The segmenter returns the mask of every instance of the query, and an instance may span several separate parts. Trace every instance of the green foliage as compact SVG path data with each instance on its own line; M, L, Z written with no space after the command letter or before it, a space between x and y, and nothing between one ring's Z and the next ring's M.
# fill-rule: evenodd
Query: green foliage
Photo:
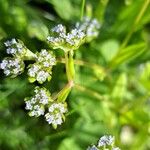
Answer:
M50 126L41 118L30 118L27 114L24 103L24 97L29 96L33 88L39 84L35 81L34 85L28 83L24 75L20 75L18 79L5 78L1 71L0 82L0 150L35 150L39 149L44 150L84 150L90 145L94 143L100 137L105 134L110 134L115 136L117 145L123 150L150 150L150 87L150 55L149 51L150 47L149 40L150 42L150 1L148 0L93 0L86 0L85 13L89 16L96 17L101 23L100 33L97 39L80 47L76 52L75 59L75 85L67 100L69 110L65 123L60 127L55 130ZM33 52L38 51L42 48L49 48L45 40L49 33L49 28L59 23L66 24L70 29L75 21L80 19L80 14L82 1L80 0L25 0L0 0L0 59L5 58L5 49L3 43L6 40L14 37L23 40L26 46ZM59 64L53 68L52 80L44 85L51 91L59 91L67 81L63 64ZM64 57L60 51L54 50L57 57ZM139 19L136 18L141 12L142 9L143 13ZM66 89L66 94L61 96L66 97L68 92ZM145 9L143 12L143 5Z

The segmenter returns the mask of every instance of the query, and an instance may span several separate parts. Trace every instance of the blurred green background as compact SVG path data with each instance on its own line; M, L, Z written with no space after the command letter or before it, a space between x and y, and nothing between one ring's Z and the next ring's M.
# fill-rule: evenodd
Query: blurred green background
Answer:
M85 12L84 15L92 16L93 18L97 18L101 25L100 33L97 39L80 47L76 52L75 59L89 62L89 66L96 64L103 69L96 67L92 68L76 65L76 77L75 81L78 85L73 90L69 96L67 101L69 104L69 113L65 123L55 131L42 117L36 118L29 117L25 109L24 98L30 95L33 88L38 83L32 84L28 83L25 73L14 79L6 78L0 69L0 150L85 150L91 144L96 143L99 137L105 134L113 134L116 138L116 144L123 150L150 150L150 58L150 0L86 0ZM65 24L70 29L77 20L79 22L81 10L81 0L0 0L0 61L6 56L6 52L3 42L14 37L22 40L29 49L34 52L38 51L42 48L48 48L46 41L50 28L59 23ZM53 71L53 77L51 82L44 84L51 92L55 92L62 88L66 82L65 68L63 64L58 64ZM55 50L57 57L62 56L61 51Z

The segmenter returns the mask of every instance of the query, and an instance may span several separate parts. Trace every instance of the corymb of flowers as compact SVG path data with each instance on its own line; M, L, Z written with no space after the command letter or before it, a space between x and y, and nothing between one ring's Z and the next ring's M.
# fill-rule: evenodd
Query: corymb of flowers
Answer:
M115 141L115 137L111 135L105 135L101 137L98 141L96 145L92 145L87 148L87 150L122 150L118 147L114 146Z
M74 63L74 58L73 58L75 50L77 50L80 46L86 42L89 42L97 37L100 29L100 25L96 19L91 19L86 17L81 20L83 21L75 23L75 27L68 31L64 25L60 24L57 25L50 30L50 34L47 38L46 42L47 41L51 49L59 49L63 50L66 70L66 75L68 83L56 94L52 97L49 90L44 87L37 86L34 90L34 94L30 97L25 98L25 105L26 103L25 109L29 111L29 116L34 117L44 116L44 117L48 124L50 124L56 129L58 125L61 125L65 121L65 117L68 110L66 100L70 92L74 85L74 78L75 74ZM26 67L27 70L28 79L30 83L37 82L40 84L42 84L51 80L52 76L53 67L57 64L57 60L53 50L49 49L43 49L35 53L34 53L27 48L21 40L13 38L13 39L9 40L4 43L7 49L6 50L7 54L10 56L3 59L0 64L0 69L2 69L5 75L13 78L22 73ZM24 61L29 61L34 63L25 66Z

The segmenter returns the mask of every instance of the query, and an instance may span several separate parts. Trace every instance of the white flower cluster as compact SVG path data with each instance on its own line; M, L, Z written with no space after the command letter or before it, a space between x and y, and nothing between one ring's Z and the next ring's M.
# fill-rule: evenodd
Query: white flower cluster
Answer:
M35 116L37 117L41 115L44 115L45 110L44 106L48 104L48 103L53 100L51 99L49 91L47 89L43 88L36 87L34 91L35 95L30 98L25 98L26 107L24 107L28 110L30 110L29 115L31 116Z
M3 60L2 61L0 64L0 68L4 70L4 74L7 76L11 76L14 77L20 74L24 71L24 62L18 58L8 58L10 57L6 58Z
M66 30L65 26L61 25L63 24L58 24L58 25L51 29L52 35L53 36L48 36L47 39L50 44L54 49L59 48L64 50L65 51L73 50L78 48L84 41L85 36L84 32L83 32L79 29L76 28L71 30L71 31L67 33Z
M4 43L7 48L6 51L8 54L12 54L13 56L14 57L10 57L4 58L0 64L0 68L4 70L4 74L7 76L15 77L23 72L25 66L23 61L22 57L24 57L27 51L27 49L24 45L20 40L17 40L13 38L12 40L8 41L7 41Z
M87 148L87 150L102 150L100 149L107 150L120 150L120 148L118 147L114 147L115 137L110 135L105 135L103 136L99 139L99 140L97 145L92 145L92 146Z
M33 82L37 80L37 81L42 84L44 82L48 79L49 81L51 78L51 76L52 72L51 72L53 65L57 64L56 63L56 60L54 54L51 52L44 49L42 50L41 51L41 52L36 54L37 58L36 62L33 64L29 65L28 73L29 77L29 79L32 83Z
M66 103L53 103L49 108L48 110L49 112L45 114L46 120L50 125L51 123L53 127L56 128L58 124L59 125L62 124L64 119L64 113L68 112L67 111Z
M38 117L45 114L45 118L48 123L51 124L56 129L58 125L60 125L65 121L65 117L64 115L67 111L67 107L66 103L63 103L55 101L51 98L51 95L49 91L45 88L41 88L37 86L34 90L34 95L31 97L29 97L25 98L25 105L26 103L25 109L28 110L29 110L29 116L33 116ZM45 111L48 110L48 112Z
M23 43L22 41L18 40L17 40L13 38L12 40L8 41L7 41L4 43L7 48L6 50L7 54L11 54L15 56L23 57L25 54L27 50L27 49Z
M86 41L88 42L92 40L92 39L97 37L99 33L98 29L99 30L100 29L100 25L98 21L96 20L98 19L91 19L87 17L84 17L82 22L80 22L76 23L76 27L79 31L80 30L85 33L86 37Z
M108 145L112 145L114 142L114 136L108 135L110 136L107 135L105 135L101 137L98 142L98 147L107 146Z

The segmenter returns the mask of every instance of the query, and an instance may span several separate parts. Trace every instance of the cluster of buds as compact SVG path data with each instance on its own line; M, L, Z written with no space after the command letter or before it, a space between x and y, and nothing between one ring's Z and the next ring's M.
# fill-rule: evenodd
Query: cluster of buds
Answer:
M7 41L4 43L7 48L6 50L7 54L12 54L14 56L19 56L20 58L25 56L25 55L27 51L27 49L22 41L14 39L10 40L12 41Z
M12 55L12 57L8 57L3 60L2 61L0 64L0 68L4 70L4 74L7 76L15 77L20 74L24 71L24 65L23 58L27 56L26 55L28 52L29 51L25 46L22 41L14 39L13 39L9 41L7 41L4 43L7 48L6 51L7 53Z
M68 112L67 111L67 107L66 103L62 103L58 102L59 103L54 103L51 105L50 106L48 110L48 113L45 114L46 120L50 125L51 123L53 127L56 128L57 128L57 125L61 125L65 119L64 113Z
M51 95L49 91L45 88L36 87L34 90L34 95L32 97L26 98L25 99L26 106L26 110L29 110L29 116L33 116L38 117L42 115L45 115L46 120L50 125L51 123L54 128L57 128L57 126L62 124L65 120L65 115L64 115L67 111L67 107L66 103L62 103L55 100L55 102L51 97ZM48 112L45 111L48 110Z
M119 147L115 147L114 144L115 140L114 136L109 135L105 135L101 137L98 142L97 145L93 145L87 148L87 150L120 150L120 148Z
M31 82L33 82L37 80L41 84L47 80L50 81L52 72L52 66L56 64L56 60L54 54L51 52L44 49L42 50L36 54L36 62L33 64L29 65L28 74L30 83Z
M67 33L66 31L66 27L61 24L58 24L58 25L51 29L51 31L52 35L47 37L47 39L52 48L56 49L59 48L65 51L65 52L68 51L77 49L84 41L86 35L80 30L79 30L76 28L72 29L71 31Z
M24 66L25 66L23 61L21 59L17 58L14 58L8 57L3 60L2 61L0 64L0 68L4 70L4 74L7 76L15 77L20 74L24 71Z
M82 21L83 22L80 22L76 23L76 28L81 31L85 33L86 36L85 41L88 42L89 42L98 36L100 27L99 21L98 23L97 19L91 19L87 17L84 17Z

